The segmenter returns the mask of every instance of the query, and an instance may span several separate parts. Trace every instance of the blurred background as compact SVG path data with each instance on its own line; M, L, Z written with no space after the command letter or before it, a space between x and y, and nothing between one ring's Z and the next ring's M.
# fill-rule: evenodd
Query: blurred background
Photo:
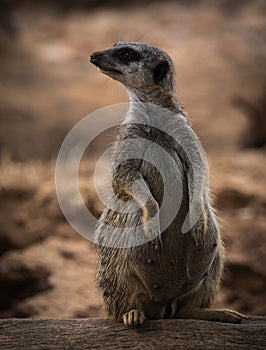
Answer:
M132 2L80 0L34 1L26 0L0 0L0 236L0 317L89 317L101 315L101 297L95 286L96 254L91 244L74 232L65 220L57 203L54 181L55 160L61 143L69 130L83 117L96 109L129 100L123 86L101 74L87 61L90 52L110 47L118 40L147 42L166 50L174 60L176 69L176 88L181 102L191 118L194 129L200 137L208 157L211 173L211 183L228 253L228 260L221 288L215 306L233 308L246 314L261 315L266 313L265 293L266 289L266 236L266 159L266 69L265 24L266 4L264 0L231 0L136 1ZM92 190L94 165L103 143L109 143L116 137L111 131L93 145L86 160L81 164L80 177L81 187L89 194L85 202L97 217L103 207Z

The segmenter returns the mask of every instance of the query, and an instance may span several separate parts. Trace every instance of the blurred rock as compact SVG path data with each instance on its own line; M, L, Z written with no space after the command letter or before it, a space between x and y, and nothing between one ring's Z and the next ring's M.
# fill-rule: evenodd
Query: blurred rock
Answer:
M10 310L18 304L19 300L24 299L38 293L46 290L50 288L50 285L48 281L48 277L50 272L46 265L35 263L37 261L25 259L18 253L12 253L2 257L0 260L0 314L6 317L10 316Z
M249 259L249 264L247 265L239 263L231 263L226 267L225 277L223 281L223 291L227 290L226 291L226 295L225 303L229 305L234 305L234 308L243 313L249 315L255 314L258 315L265 315L266 311L266 306L264 302L265 299L266 283L265 273L260 273L255 270L250 262L253 260Z
M264 86L261 92L255 101L251 101L241 98L237 98L233 100L234 104L242 111L248 120L247 128L245 132L241 138L241 145L245 148L260 148L266 146L266 86Z
M50 233L51 223L46 216L41 216L41 213L39 203L34 206L33 205L35 194L35 190L31 188L17 188L7 189L5 188L0 191L0 219L2 223L0 229L0 255L7 250L16 249L20 249L45 238ZM17 203L18 207L14 207L14 203Z
M100 298L96 293L94 285L96 264L95 254L85 239L74 240L61 238L51 238L46 238L45 243L35 244L19 252L10 252L5 254L0 260L0 274L2 310L0 312L0 317L87 317L98 316L100 313Z

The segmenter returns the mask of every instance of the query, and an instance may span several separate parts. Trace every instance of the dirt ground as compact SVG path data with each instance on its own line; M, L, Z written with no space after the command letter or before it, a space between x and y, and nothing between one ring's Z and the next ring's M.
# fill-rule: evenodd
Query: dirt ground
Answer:
M228 1L214 2L206 0L183 2L154 2L128 7L100 7L62 11L53 7L26 6L12 9L5 23L1 23L0 34L0 154L0 317L89 317L101 315L101 297L95 286L95 276L97 257L92 244L77 234L65 220L57 202L54 178L55 162L61 143L71 127L89 113L102 107L129 100L122 86L99 73L88 61L90 52L110 47L117 40L148 42L167 51L174 60L176 69L176 85L179 98L191 118L193 126L205 148L210 166L212 191L215 197L228 254L228 261L216 305L235 309L246 314L261 315L266 313L265 293L266 233L266 169L265 152L266 136L263 132L266 116L261 104L265 103L265 42L265 1ZM86 194L86 204L98 216L102 208L93 188L94 160L98 158L103 147L115 137L111 133L96 142L82 163L80 183ZM254 110L262 113L255 130L251 128ZM249 142L262 133L262 143Z

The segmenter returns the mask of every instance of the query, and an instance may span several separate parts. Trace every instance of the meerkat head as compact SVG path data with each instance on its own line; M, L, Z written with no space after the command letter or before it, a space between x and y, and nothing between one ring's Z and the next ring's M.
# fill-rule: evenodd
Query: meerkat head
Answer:
M127 88L134 91L144 92L151 91L155 87L159 87L166 91L170 91L174 89L174 69L172 61L168 54L161 50L155 47L141 43L135 42L124 42L118 41L112 48L102 51L94 52L90 57L90 62L97 66L103 73L120 82Z

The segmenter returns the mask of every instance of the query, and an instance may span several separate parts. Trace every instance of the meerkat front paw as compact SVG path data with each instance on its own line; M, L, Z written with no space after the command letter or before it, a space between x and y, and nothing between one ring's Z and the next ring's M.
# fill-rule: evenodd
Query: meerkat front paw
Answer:
M206 216L204 212L204 215L202 219L193 227L191 231L191 235L195 242L198 249L203 249L205 244L205 236L207 228L207 219L204 217Z
M156 201L149 200L146 205L143 209L143 215L141 219L142 224L143 222L144 228L144 233L147 239L150 241L156 238L160 233L160 227L159 214L158 216L159 211L159 207Z
M140 311L137 309L133 309L123 315L123 320L124 324L129 325L127 326L132 326L140 324L142 324L146 318L145 319L144 313Z

